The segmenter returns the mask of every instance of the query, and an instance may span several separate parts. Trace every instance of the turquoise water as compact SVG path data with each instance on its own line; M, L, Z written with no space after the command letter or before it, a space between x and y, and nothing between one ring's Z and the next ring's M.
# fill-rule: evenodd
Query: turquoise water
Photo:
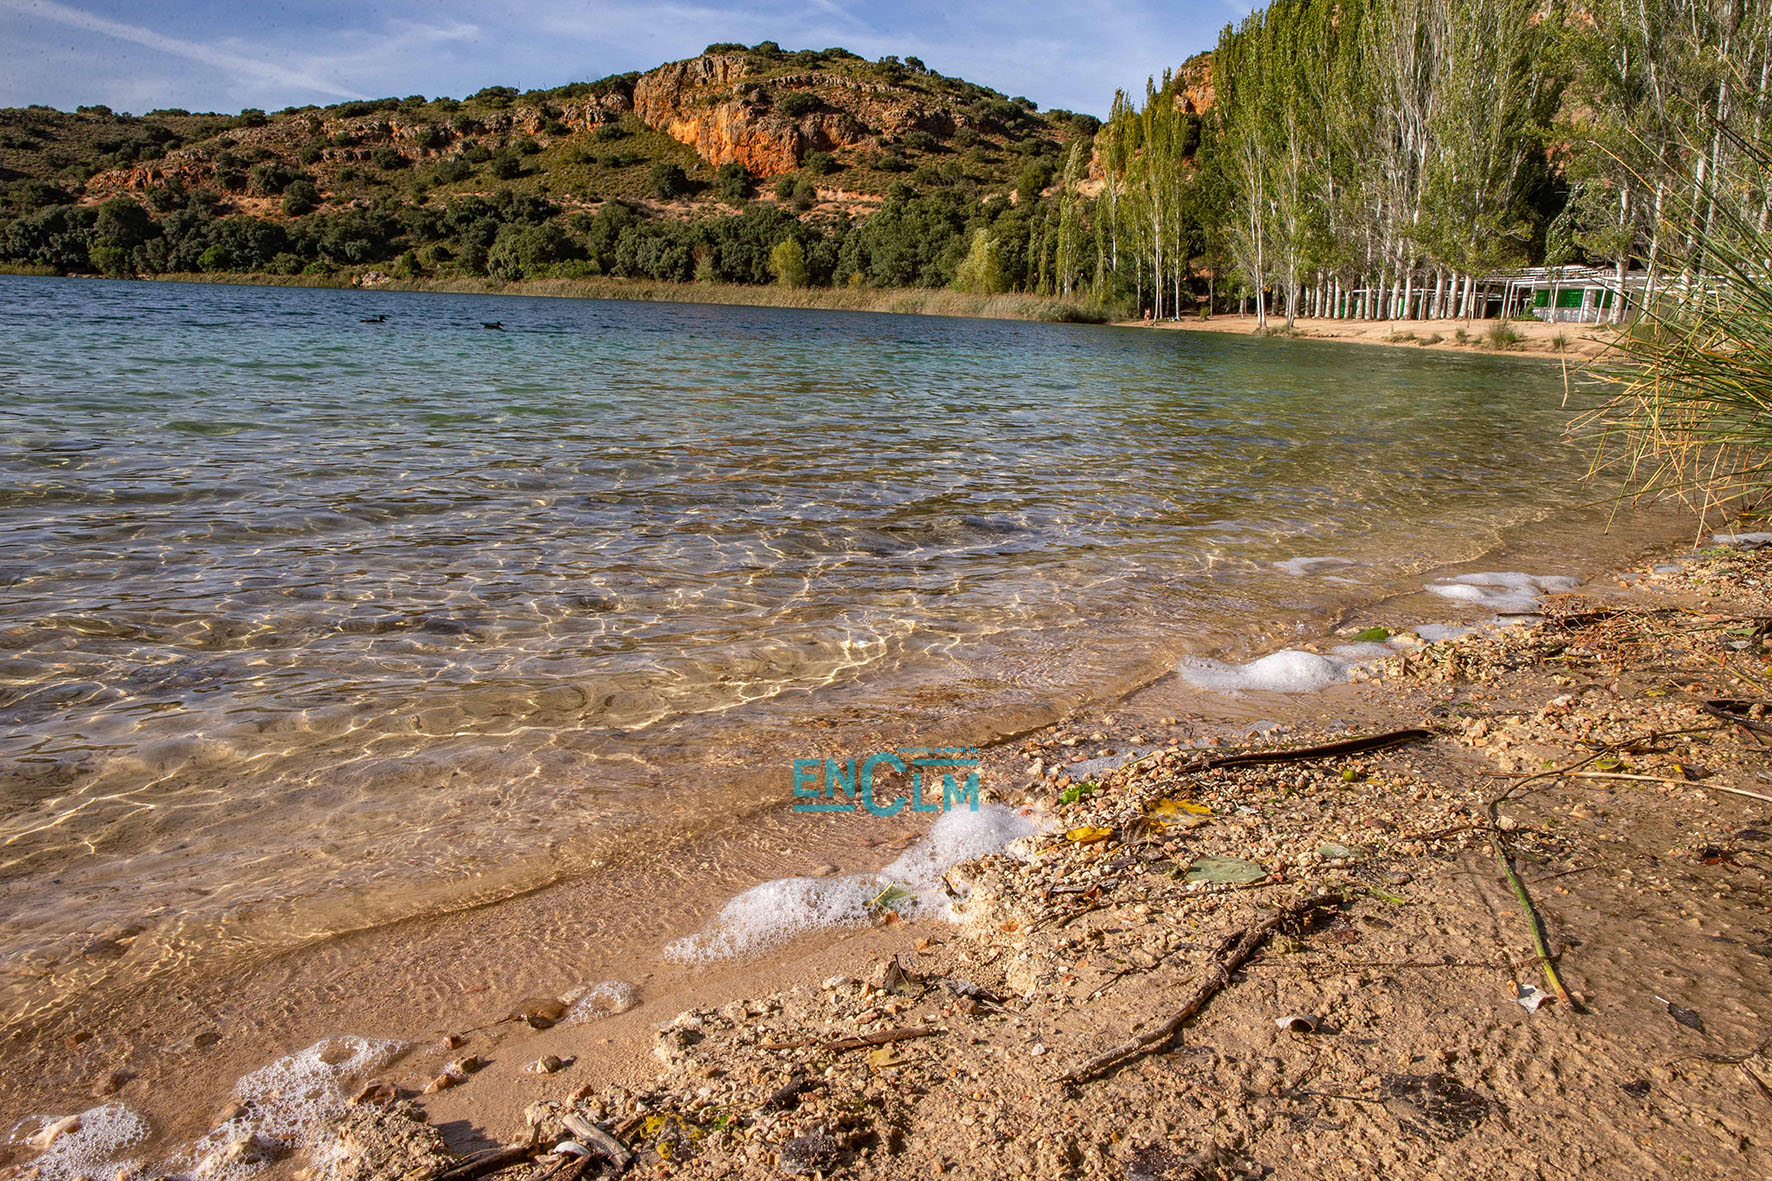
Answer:
M303 940L569 874L575 859L644 826L781 803L787 756L944 734L978 740L1135 681L1240 629L1321 618L1555 521L1582 520L1584 455L1563 440L1562 376L1544 363L1120 329L763 309L0 277L0 871L4 1014L22 1014L92 939L120 928L182 958L217 942ZM1350 563L1301 578L1275 564L1316 555Z

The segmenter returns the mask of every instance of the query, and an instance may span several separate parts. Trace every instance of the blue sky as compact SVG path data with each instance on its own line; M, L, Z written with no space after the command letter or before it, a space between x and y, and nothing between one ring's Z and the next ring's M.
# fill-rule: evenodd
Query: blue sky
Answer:
M0 0L0 107L40 103L67 109L94 102L137 113L158 107L232 111L394 95L461 96L493 83L534 89L641 68L694 54L710 42L775 40L788 48L842 46L868 57L917 55L933 68L1052 106L1104 115L1115 86L1141 90L1143 79L1213 44L1223 24L1250 11L1248 0L1025 0L985 4L917 2L891 5L855 0L430 0L271 2L252 0Z

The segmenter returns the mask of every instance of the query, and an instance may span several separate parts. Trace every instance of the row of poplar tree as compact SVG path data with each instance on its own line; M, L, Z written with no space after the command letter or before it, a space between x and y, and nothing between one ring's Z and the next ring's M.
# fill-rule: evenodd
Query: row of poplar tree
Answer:
M1722 203L1764 228L1772 193L1750 163L1772 128L1772 5L1762 0L1278 0L1223 32L1209 65L1213 99L1202 117L1187 111L1177 77L1149 82L1141 104L1120 93L1095 145L1105 184L1093 203L1090 232L1058 233L1058 287L1126 291L1158 317L1177 314L1197 281L1213 296L1252 298L1258 315L1409 318L1482 314L1474 295L1483 276L1527 265L1581 263L1610 269L1621 292L1628 272L1642 271L1643 297L1703 282L1702 243Z

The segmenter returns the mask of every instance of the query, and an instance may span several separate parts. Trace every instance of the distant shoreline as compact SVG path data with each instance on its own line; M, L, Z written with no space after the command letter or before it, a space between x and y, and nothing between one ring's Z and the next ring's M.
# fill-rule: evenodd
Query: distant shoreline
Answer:
M1155 322L1114 318L1115 308L1071 299L1027 294L976 295L944 289L783 287L740 284L630 280L613 278L502 280L486 277L391 279L364 285L353 275L284 275L226 272L218 273L172 273L135 277L138 281L327 289L368 292L387 291L614 300L704 305L791 308L1059 323L1255 336L1263 331L1253 315L1192 316ZM1443 352L1518 356L1586 363L1611 351L1621 329L1613 325L1458 319L1373 321L1301 319L1289 334L1281 317L1269 316L1266 333L1273 336ZM37 269L7 267L0 273L41 277L112 278L95 275L58 276Z
M1254 336L1261 330L1253 315L1229 315L1161 321L1117 320L1108 306L1059 297L1024 294L976 295L944 289L904 288L788 288L742 284L665 282L648 280L553 278L507 281L486 277L395 279L364 285L353 275L283 275L228 273L173 273L138 277L140 281L372 291L392 291L620 300L667 303L793 308L1096 325ZM1551 324L1532 320L1506 320L1504 329L1516 339L1498 344L1491 335L1501 321L1456 319L1378 321L1302 319L1286 334L1282 318L1269 317L1268 333L1279 336L1445 352L1528 356L1586 362L1609 352L1619 330L1611 324ZM1 273L50 276L31 268L0 268Z
M943 289L903 288L800 288L718 283L677 283L646 280L549 278L509 281L481 277L396 279L366 285L355 282L354 276L275 275L255 273L171 273L140 277L140 281L337 289L368 292L395 291L623 300L651 302L815 309L1064 323L1109 324L1115 317L1112 309L1072 299L1024 294L975 295Z

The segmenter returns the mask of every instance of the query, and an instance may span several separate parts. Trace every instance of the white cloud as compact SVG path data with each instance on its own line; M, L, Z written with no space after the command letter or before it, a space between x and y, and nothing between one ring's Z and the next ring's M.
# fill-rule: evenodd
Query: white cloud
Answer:
M363 97L359 94L326 78L257 58L223 50L215 46L164 35L142 27L111 20L50 0L0 0L0 7L28 16L127 42L148 49L219 69L243 83L282 86L339 98Z

